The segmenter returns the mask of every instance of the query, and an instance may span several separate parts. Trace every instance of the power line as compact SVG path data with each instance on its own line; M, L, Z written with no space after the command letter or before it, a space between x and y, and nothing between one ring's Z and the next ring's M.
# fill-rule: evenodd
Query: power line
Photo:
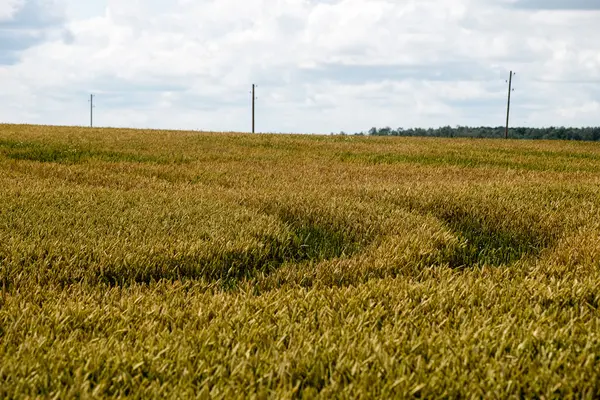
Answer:
M511 92L513 91L512 86L512 79L514 74L512 70L511 69L508 83L509 85L508 90L508 98L507 109L506 124L505 135L505 139L508 139L509 125L510 112L511 96Z
M256 100L255 93L255 84L252 84L252 132L254 135L255 131L255 98Z
M90 97L90 101L89 99L90 105L90 127L93 127L93 110L94 106L93 104L94 94L91 94Z
M530 81L534 83L551 84L584 84L589 85L596 84L600 84L600 79L572 79L564 80L542 79L534 79Z

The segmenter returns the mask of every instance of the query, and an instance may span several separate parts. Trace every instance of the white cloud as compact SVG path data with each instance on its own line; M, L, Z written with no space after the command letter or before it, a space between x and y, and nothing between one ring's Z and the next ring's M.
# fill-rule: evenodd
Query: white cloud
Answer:
M600 95L600 43L595 39L599 14L581 2L579 10L538 10L532 1L524 3L495 0L203 0L128 0L53 0L53 10L61 15L61 24L40 24L44 39L13 49L13 56L3 61L0 56L0 79L7 83L0 94L0 120L16 122L87 124L88 93L97 92L96 122L100 125L228 130L249 130L250 84L258 83L257 128L263 131L319 132L368 130L372 126L499 125L503 123L508 70L516 69L513 120L516 125L599 125L598 106ZM0 40L2 28L1 15L14 17L23 4L9 8L5 0L0 7ZM26 0L32 13L32 5L48 7L47 0ZM30 17L29 21L23 29L32 30ZM20 26L12 22L12 31Z
M0 21L3 21L12 19L16 13L22 6L25 0L3 0L0 4Z

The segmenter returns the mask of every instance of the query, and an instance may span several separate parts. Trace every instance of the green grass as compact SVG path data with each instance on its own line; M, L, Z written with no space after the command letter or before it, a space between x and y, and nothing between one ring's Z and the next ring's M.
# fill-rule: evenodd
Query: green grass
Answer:
M71 164L82 163L91 160L97 160L111 162L154 163L160 164L173 163L187 163L191 161L182 157L170 157L167 155L155 156L113 151L106 151L90 149L83 149L76 146L70 146L40 143L35 141L27 142L12 140L0 140L0 151L5 157L16 160L33 161L49 163L56 163Z
M599 398L600 388L600 144L574 142L242 134L0 125L0 398L300 398Z

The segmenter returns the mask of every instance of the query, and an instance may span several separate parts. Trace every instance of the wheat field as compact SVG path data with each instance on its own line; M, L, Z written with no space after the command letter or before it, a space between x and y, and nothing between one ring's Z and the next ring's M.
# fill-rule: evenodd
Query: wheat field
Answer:
M249 134L0 125L0 398L599 398L600 392L600 144L576 142Z

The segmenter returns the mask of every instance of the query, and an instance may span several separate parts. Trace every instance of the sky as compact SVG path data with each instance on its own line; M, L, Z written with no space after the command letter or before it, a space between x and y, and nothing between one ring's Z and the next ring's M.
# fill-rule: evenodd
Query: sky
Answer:
M256 131L263 132L316 133L361 132L376 127L502 126L505 122L509 72L514 70L511 116L512 126L600 126L600 0L73 0L0 0L0 122L60 125L89 125L90 93L94 93L94 123L99 126L216 131L249 131L251 127L251 84L256 83Z

